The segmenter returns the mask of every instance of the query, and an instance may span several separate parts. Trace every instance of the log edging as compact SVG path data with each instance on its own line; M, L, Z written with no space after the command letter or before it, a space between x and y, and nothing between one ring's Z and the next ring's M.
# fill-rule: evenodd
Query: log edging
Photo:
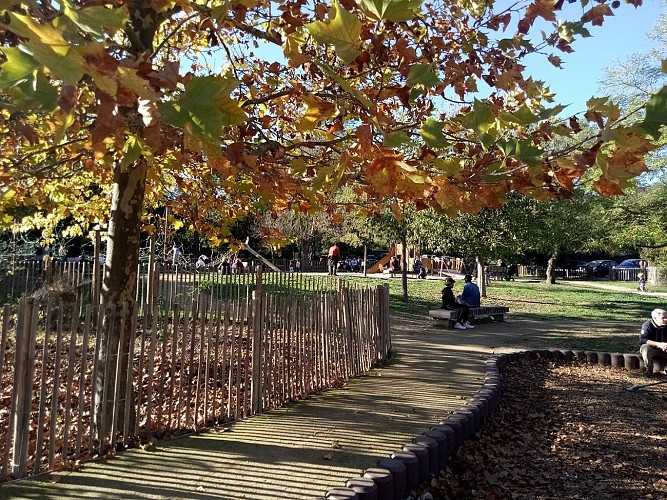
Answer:
M493 356L485 361L486 370L484 382L466 403L397 451L389 458L380 459L375 466L366 470L362 478L354 478L347 481L346 486L333 488L316 500L404 500L414 486L416 477L421 482L424 478L433 477L445 466L447 461L466 440L472 438L496 409L500 401L501 389L500 369L507 363L526 357L538 357L563 363L577 362L628 370L638 370L643 368L643 360L639 355L578 350L548 349L525 350ZM375 483L375 489L367 482L360 479L369 479Z

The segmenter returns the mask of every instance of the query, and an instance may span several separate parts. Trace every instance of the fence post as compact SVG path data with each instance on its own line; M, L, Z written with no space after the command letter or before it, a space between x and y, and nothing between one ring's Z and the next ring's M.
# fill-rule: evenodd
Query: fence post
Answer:
M156 241L155 234L151 232L149 246L149 255L148 266L146 275L147 287L147 307L144 316L149 326L152 325L155 302L156 294L156 286L158 282L156 278L156 268L155 253Z
M347 376L350 377L358 375L359 373L354 353L355 351L355 343L353 334L353 330L349 292L348 288L339 283L340 306L342 314L342 326L347 345L347 363L348 367L347 372Z
M19 478L25 477L27 473L29 435L30 431L30 420L32 384L32 376L30 366L30 355L31 333L33 329L31 325L33 317L34 298L22 299L22 306L17 327L15 370L14 405L15 409L13 431L13 450L12 454L13 460L12 470L14 477Z
M93 266L93 277L92 281L93 293L93 306L97 312L100 303L101 287L101 272L102 270L100 265L101 245L101 239L100 228L98 225L95 229L94 257Z
M262 374L261 357L262 349L261 345L262 341L262 335L264 300L265 296L262 285L262 273L261 266L257 266L256 273L256 289L252 293L252 363L251 406L251 414L261 413L263 409L261 404L262 386Z
M387 357L392 347L391 338L389 304L389 285L385 284L378 286L379 301L381 305L380 310L381 311L379 319L381 327L382 345L382 355L381 360Z

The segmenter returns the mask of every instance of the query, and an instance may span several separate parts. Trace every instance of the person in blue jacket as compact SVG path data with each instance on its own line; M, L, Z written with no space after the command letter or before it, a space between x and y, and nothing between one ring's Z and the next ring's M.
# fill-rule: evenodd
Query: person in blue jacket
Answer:
M465 285L461 294L457 297L457 301L462 304L466 305L473 308L480 307L480 292L478 286L472 282L472 277L470 274L466 274L464 278Z
M649 377L653 376L653 364L655 358L661 358L667 361L667 311L660 309L654 309L651 314L651 318L642 324L639 337L640 343L640 353L644 361L645 371L645 376ZM667 374L667 370L661 373Z

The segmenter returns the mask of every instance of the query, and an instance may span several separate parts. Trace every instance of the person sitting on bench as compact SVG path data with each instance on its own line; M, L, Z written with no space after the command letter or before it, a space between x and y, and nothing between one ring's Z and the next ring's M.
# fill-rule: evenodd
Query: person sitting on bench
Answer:
M457 298L457 302L464 304L470 307L480 307L480 291L478 287L472 280L472 275L466 274L464 278L465 284L462 293Z
M644 361L645 369L645 376L649 377L653 376L653 362L655 358L661 358L667 361L667 311L660 309L654 309L651 314L651 318L642 324L639 338L640 342L640 353ZM662 374L667 374L667 371L663 371Z
M456 301L452 288L455 282L451 277L448 277L445 282L445 286L442 290L442 309L457 310L458 313L454 328L464 330L475 327L468 321L469 315L469 307Z

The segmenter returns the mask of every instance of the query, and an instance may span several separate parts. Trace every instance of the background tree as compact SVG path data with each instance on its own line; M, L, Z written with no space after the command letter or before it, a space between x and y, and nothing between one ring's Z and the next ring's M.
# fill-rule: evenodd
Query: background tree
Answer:
M272 249L282 248L290 244L296 244L304 271L308 270L311 255L315 252L319 254L322 240L336 239L338 232L334 228L331 217L324 211L319 212L303 213L291 211L284 211L276 214L268 213L258 219L257 228L264 246L270 245Z

